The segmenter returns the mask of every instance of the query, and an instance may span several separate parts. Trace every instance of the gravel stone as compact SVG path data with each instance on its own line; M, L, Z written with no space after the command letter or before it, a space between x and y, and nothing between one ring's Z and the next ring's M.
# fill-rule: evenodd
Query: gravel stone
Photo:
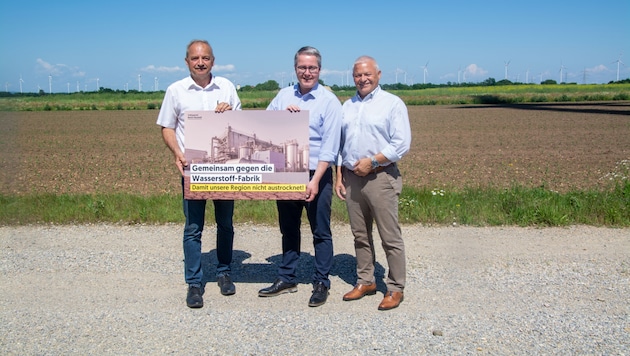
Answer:
M398 309L383 312L376 309L386 289L387 262L377 241L377 295L350 302L342 302L342 297L356 282L353 241L349 225L334 225L335 261L331 276L332 286L327 303L317 308L308 308L313 267L313 248L308 230L304 229L303 251L298 272L298 292L270 298L259 298L256 291L274 282L282 244L278 227L246 224L237 225L232 276L238 293L222 297L215 279L214 226L208 224L203 239L205 285L204 308L194 310L185 307L186 286L183 279L182 225L95 225L68 226L42 225L0 228L0 355L143 354L309 355L462 354L564 354L630 355L630 230L579 226L560 228L481 227L428 227L420 225L403 226L408 264L408 275L404 301Z

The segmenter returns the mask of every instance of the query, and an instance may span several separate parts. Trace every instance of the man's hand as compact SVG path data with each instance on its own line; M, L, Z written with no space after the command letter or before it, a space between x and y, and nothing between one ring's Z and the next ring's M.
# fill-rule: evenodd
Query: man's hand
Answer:
M215 113L222 113L228 110L231 110L232 108L230 104L226 102L219 102L221 103L217 103L217 105L215 109Z
M355 162L353 170L354 174L355 174L362 177L367 175L372 171L371 164L371 158L363 158Z
M300 110L301 110L299 106L295 105L290 105L285 109L291 112L300 112Z
M175 163L182 176L184 175L184 168L188 166L188 164L183 154L180 153L178 156L176 153L175 158Z

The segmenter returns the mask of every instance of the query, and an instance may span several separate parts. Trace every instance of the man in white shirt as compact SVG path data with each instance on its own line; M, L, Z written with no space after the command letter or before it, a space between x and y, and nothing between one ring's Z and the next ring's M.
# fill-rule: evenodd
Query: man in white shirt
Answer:
M187 47L185 60L190 72L189 76L172 84L167 88L157 121L162 128L162 136L164 141L174 155L176 166L182 176L182 192L184 169L188 164L184 156L184 136L185 114L188 111L212 110L219 113L229 110L241 110L241 103L233 84L225 78L214 76L211 72L215 58L210 44L203 40L193 40ZM183 237L185 280L188 285L187 304L190 308L203 308L203 275L201 263L201 238L205 220L206 200L193 200L183 199L183 208L186 219ZM217 228L216 246L218 263L217 268L217 282L223 295L234 295L235 287L230 276L234 237L233 220L234 200L213 200Z
M398 307L403 300L403 292L406 281L406 265L404 243L398 219L398 198L402 189L402 178L396 163L409 151L411 140L410 125L406 106L400 98L382 90L379 85L381 74L377 62L371 57L363 56L354 61L353 76L358 93L343 104L343 114L341 148L341 167L338 167L335 188L337 196L346 202L351 227L354 237L357 262L357 285L342 297L346 301L359 299L366 295L374 295L377 289L374 273L375 269L375 255L372 228L375 220L385 253L389 269L386 283L387 292L377 309L388 310Z

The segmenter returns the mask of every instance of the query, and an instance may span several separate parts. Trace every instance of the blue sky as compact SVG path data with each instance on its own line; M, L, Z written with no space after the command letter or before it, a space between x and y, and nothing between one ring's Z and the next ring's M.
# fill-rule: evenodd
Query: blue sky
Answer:
M379 63L382 73L381 83L415 83L480 82L490 77L515 81L535 83L549 79L580 83L606 83L617 78L617 60L624 62L619 67L619 79L630 78L630 0L576 1L533 0L527 1L329 1L296 2L292 1L210 1L192 2L115 0L103 1L34 1L1 1L0 9L0 90L29 92L43 91L62 92L81 90L93 91L97 88L155 90L163 90L171 83L188 75L184 60L186 44L193 38L207 39L213 46L216 58L214 73L228 78L238 85L253 85L273 79L283 86L295 81L292 65L295 51L306 44L317 47L323 55L323 68L320 77L328 85L353 83L348 71L359 55L372 55Z

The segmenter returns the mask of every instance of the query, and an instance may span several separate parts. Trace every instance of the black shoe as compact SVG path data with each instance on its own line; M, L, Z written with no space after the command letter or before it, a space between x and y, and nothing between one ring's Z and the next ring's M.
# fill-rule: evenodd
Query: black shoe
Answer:
M187 306L190 308L199 308L203 307L203 301L201 289L200 287L190 286L189 287L186 300Z
M231 279L229 274L223 274L218 277L218 279L217 283L220 288L221 294L226 296L235 294L236 293L235 286Z
M308 305L311 307L315 307L323 305L326 301L329 294L329 288L325 286L323 282L316 282Z
M277 280L269 287L259 290L258 297L271 297L286 293L292 293L297 292L297 285L294 283L288 283L283 281L279 279L275 279Z

